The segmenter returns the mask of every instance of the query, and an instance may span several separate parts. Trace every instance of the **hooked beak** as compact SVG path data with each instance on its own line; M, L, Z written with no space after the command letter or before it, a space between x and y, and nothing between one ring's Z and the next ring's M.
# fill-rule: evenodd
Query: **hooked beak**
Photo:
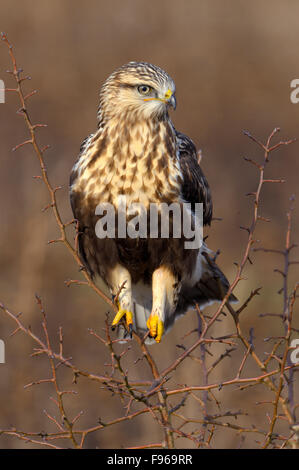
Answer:
M168 101L169 105L173 107L174 111L176 108L176 98L174 94L173 94L169 100Z
M175 111L176 107L176 98L174 94L170 89L166 92L165 97L165 101L168 105L172 106Z

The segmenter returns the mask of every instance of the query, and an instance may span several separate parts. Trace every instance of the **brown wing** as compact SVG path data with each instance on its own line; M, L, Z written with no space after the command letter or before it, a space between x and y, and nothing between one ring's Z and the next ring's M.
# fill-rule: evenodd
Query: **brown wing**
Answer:
M94 231L89 228L94 227L95 221L95 207L89 207L83 197L82 193L79 191L75 191L72 186L79 177L80 166L78 168L78 163L82 154L84 151L86 143L93 135L92 134L84 139L80 147L80 151L76 162L71 172L69 184L70 188L70 202L74 217L78 222L78 243L79 253L83 264L92 277L97 271L95 264L96 258L94 250L97 240Z
M194 211L194 203L203 203L203 223L210 225L212 218L212 211L213 209L210 189L206 178L198 162L197 151L195 146L191 139L182 133L176 131L176 133L180 155L180 165L183 176L182 195L185 201L191 203L192 210Z

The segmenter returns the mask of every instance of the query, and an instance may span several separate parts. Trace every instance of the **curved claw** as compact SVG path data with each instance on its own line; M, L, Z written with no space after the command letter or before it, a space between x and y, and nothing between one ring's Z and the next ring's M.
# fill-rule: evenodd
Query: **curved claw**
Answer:
M119 309L112 322L112 328L114 328L125 315L126 320L126 324L129 329L130 333L131 338L132 337L133 321L133 313L127 310Z
M154 338L158 344L161 340L163 334L164 328L164 324L157 314L151 314L147 321L147 326L149 330L150 334L150 336Z

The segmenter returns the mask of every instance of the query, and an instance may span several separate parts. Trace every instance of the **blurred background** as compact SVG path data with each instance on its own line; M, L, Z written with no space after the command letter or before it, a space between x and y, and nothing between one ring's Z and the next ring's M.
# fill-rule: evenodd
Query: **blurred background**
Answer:
M48 128L38 131L39 142L52 145L45 156L49 174L54 186L63 185L58 197L64 221L72 218L68 197L68 179L82 140L95 129L99 88L108 75L119 66L132 60L148 61L165 69L176 82L178 107L172 118L176 128L190 136L203 153L202 166L211 186L214 203L214 216L223 220L214 222L207 233L209 248L222 250L217 261L231 282L246 242L246 233L238 227L249 225L252 215L252 200L244 195L256 189L258 175L256 168L245 162L243 157L262 159L261 151L241 132L245 129L264 141L275 126L282 128L278 138L299 137L299 106L290 102L290 81L299 77L298 49L299 39L299 3L294 0L253 1L165 0L154 2L139 0L88 1L68 0L36 1L0 0L0 29L6 32L14 46L18 63L33 79L25 84L25 90L39 89L29 103L33 122L48 123ZM83 368L96 372L103 371L108 352L88 334L88 327L101 333L107 308L89 288L75 286L67 289L64 284L65 279L80 277L77 268L64 246L46 244L58 234L52 213L40 211L48 202L48 194L40 181L31 178L41 172L29 145L12 154L11 149L27 137L23 121L15 112L19 105L14 93L6 93L6 104L0 104L1 133L0 210L0 301L14 312L23 312L24 322L41 334L40 313L34 297L35 292L42 296L48 316L51 334L56 345L58 325L64 328L66 353ZM16 427L26 431L54 430L43 412L44 408L54 413L54 406L48 398L54 393L50 386L42 385L24 390L24 384L49 376L48 362L40 358L31 358L32 342L20 334L8 337L15 325L0 312L0 337L6 343L6 364L0 364L0 428ZM283 280L273 269L282 267L282 259L265 253L252 255L253 264L246 269L247 280L238 286L236 294L243 301L255 287L264 286L261 295L253 301L243 315L242 324L246 333L252 326L260 354L269 349L262 338L279 333L279 322L271 318L259 318L260 313L282 311L282 297L277 294ZM257 233L263 247L283 248L289 199L298 189L298 143L272 154L267 174L268 178L286 178L285 185L269 185L263 189L262 215L271 218L271 223L260 223ZM82 425L95 425L98 417L105 420L123 415L125 411L119 400L100 390L98 386L80 380L76 388L80 396L68 399L68 409L75 415L83 408ZM131 423L120 425L88 437L87 447L112 447L130 446L159 441L163 437L151 419L141 417ZM218 396L228 410L235 411L243 407L249 414L242 422L267 428L266 412L271 412L271 406L255 406L256 401L267 400L265 388L261 387ZM175 346L182 341L182 335L197 325L196 315L190 311L163 340L161 345L152 346L151 350L162 370L181 352ZM197 363L185 361L175 373L174 380L179 383L201 384L201 372ZM220 381L230 377L239 366L241 351L227 358L212 379ZM240 437L228 430L215 436L214 447L239 447ZM12 78L4 72L11 67L6 46L0 48L0 77L9 88L13 86ZM232 319L227 318L214 327L213 334L226 334L233 331ZM133 377L146 378L145 367L133 366L134 347L130 357ZM0 447L22 447L27 445L15 439L1 437ZM190 416L200 416L199 405L193 404L183 411ZM298 210L294 214L293 241L298 240ZM254 434L245 439L243 447L257 446ZM290 288L299 278L294 266L290 275ZM187 448L191 442L181 439L176 445ZM247 374L257 373L249 359ZM63 379L70 387L71 377L66 370Z

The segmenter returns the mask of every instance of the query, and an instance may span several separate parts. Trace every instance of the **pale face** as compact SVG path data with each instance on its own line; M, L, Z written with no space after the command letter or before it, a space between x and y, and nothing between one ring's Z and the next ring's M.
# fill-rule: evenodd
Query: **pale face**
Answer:
M131 113L140 118L147 119L166 115L170 105L175 109L176 104L175 95L175 85L172 79L161 69L150 64L131 62L112 74L105 83L101 91L101 107L106 116L110 117L114 117L125 114L129 117Z

